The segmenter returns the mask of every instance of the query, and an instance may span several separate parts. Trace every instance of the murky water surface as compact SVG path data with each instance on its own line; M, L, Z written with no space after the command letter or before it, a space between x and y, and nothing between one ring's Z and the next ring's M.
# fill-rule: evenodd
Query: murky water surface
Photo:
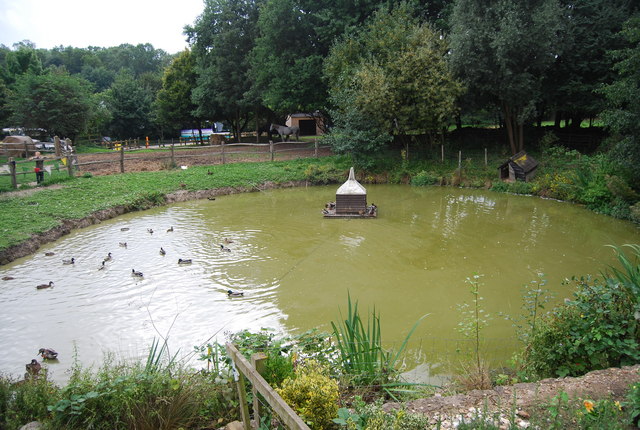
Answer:
M462 318L457 304L472 301L466 278L480 273L482 306L493 316L485 333L488 356L507 358L516 346L512 325L498 314L520 314L523 286L544 273L548 288L556 294L556 302L570 295L570 288L561 281L574 275L595 274L616 259L607 244L640 243L640 231L633 225L595 214L571 204L484 191L380 185L367 187L369 200L379 205L379 218L362 220L322 219L320 211L326 201L333 200L336 186L260 192L189 202L127 215L74 233L40 249L36 254L0 268L0 276L14 276L14 280L0 282L0 372L19 376L41 346L59 350L61 360L48 366L55 380L63 381L75 355L84 366L100 362L107 351L123 358L145 356L154 337L168 337L171 351L183 356L214 337L223 342L225 332L266 327L293 333L316 327L327 331L345 309L348 291L364 311L374 306L380 311L384 338L389 346L399 344L419 316L429 313L416 332L411 343L411 362L427 361L419 370L438 374L438 364L455 354L461 335L456 329ZM244 291L244 298L228 298L226 290ZM36 285L52 280L54 288L37 290ZM231 239L230 252L220 250L225 238ZM114 259L98 270L109 251ZM131 276L132 269L144 272L144 279ZM190 265L178 265L178 259L193 259ZM74 257L76 264L64 265L61 260Z

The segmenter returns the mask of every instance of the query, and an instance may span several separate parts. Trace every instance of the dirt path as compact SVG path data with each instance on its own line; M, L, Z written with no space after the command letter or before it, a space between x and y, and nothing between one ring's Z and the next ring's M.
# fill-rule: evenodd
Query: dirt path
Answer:
M502 412L504 417L508 417L515 404L519 417L519 426L525 427L529 417L548 405L550 400L561 392L566 392L571 400L575 401L604 399L623 400L631 384L640 382L640 365L619 368L612 368L590 372L580 377L572 377L542 380L534 383L521 383L509 386L499 386L490 390L474 390L465 394L446 396L437 394L433 397L415 400L401 405L397 403L388 403L383 406L387 412L403 407L409 412L423 414L431 418L434 423L439 419L446 421L451 427L460 416L472 418L486 407L490 412ZM445 424L442 428L449 428Z

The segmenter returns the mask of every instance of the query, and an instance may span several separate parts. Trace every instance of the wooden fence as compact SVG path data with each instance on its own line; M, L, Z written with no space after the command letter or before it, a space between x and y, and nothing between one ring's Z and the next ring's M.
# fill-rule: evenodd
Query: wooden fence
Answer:
M118 164L115 170L125 174L127 162L144 161L168 162L172 166L176 166L182 160L190 158L196 158L200 161L206 159L208 164L215 164L214 158L222 164L226 164L233 157L249 154L275 161L278 154L285 154L291 151L307 151L309 156L318 157L320 149L327 149L327 146L320 147L316 139L312 145L292 147L292 143L285 143L273 142L261 144L255 143L239 143L232 144L222 143L218 145L196 146L178 146L171 144L166 148L154 148L149 152L138 152L135 148L140 148L137 141L125 141L115 142L114 148L116 151L108 153L80 154L74 154L70 156L71 163L66 162L67 156L55 157L47 157L45 162L61 161L66 167L68 173L71 177L78 171L86 170L90 171L93 166L112 164ZM17 188L17 175L34 174L33 170L29 169L18 170L17 166L28 163L33 164L32 160L17 160L11 157L5 165L0 165L0 176L11 176L11 183L13 188ZM105 158L103 159L86 161L87 158ZM58 165L55 170L60 170Z
M253 354L252 359L253 365L241 354L233 344L227 342L226 347L227 352L232 359L236 369L234 372L240 403L240 409L244 430L251 430L251 423L245 389L245 378L252 384L253 390L253 401L254 421L258 426L260 423L260 410L257 393L261 394L265 400L286 426L291 429L296 430L311 430L295 412L266 381L260 374L259 370L266 357L262 354Z

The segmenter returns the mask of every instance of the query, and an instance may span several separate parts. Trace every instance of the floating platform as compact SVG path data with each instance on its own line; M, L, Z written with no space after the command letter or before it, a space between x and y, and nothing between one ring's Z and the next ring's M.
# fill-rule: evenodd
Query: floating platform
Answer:
M374 204L367 206L365 210L363 210L356 212L346 212L340 213L336 211L336 204L333 202L328 203L322 211L323 217L328 218L377 218L377 206Z

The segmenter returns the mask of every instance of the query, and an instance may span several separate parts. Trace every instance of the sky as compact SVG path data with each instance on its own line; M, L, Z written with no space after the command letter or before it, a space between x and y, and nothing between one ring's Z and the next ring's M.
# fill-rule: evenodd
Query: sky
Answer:
M16 43L25 40L35 43L36 48L50 49L58 46L84 48L89 46L104 47L116 46L126 43L133 45L151 43L155 49L162 49L173 55L188 46L182 33L185 25L194 23L196 18L204 9L204 0L24 0L0 0L0 43L10 48Z

